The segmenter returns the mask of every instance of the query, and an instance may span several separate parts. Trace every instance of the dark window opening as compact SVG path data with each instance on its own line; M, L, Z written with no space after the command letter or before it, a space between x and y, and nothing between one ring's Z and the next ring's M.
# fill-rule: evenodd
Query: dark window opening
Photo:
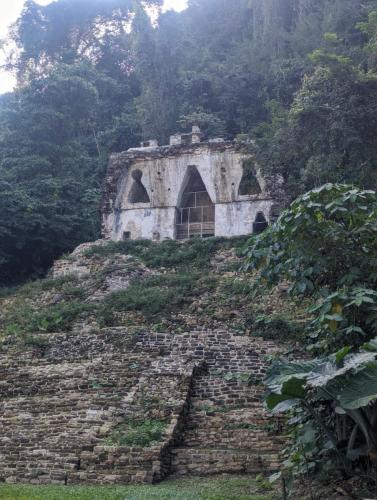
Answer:
M212 202L197 168L193 166L194 167L190 167L188 181L178 206L176 216L176 229L177 239L187 239L196 237L205 238L214 236L215 232L215 206Z
M123 240L127 240L131 238L131 233L130 231L126 231L124 232L123 233Z
M133 183L129 195L129 203L150 203L150 199L146 189L142 182L142 173L139 169L132 172Z
M258 212L256 216L255 220L253 224L253 233L258 234L258 233L262 233L264 230L268 228L268 223L263 213L264 212Z
M248 163L250 162L245 162L243 166L243 174L239 188L238 194L242 196L249 195L254 195L261 194L262 190L257 178L254 168Z
M191 134L182 134L181 139L181 143L184 145L188 145L192 143L192 139Z
M274 205L271 207L270 214L270 221L275 222L276 222L280 215L281 209L278 205Z

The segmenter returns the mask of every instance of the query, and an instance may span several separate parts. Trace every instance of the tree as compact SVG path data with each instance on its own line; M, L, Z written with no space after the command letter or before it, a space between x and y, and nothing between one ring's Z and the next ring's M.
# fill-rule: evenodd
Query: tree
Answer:
M109 42L114 49L118 41L117 57L120 51L127 60L129 51L122 44L122 40L127 38L127 27L131 21L135 6L139 5L139 1L127 0L61 0L42 6L31 0L27 0L21 15L10 32L9 42L17 48L11 51L8 61L8 68L16 72L20 81L26 81L39 75L44 75L51 66L57 63L72 64L85 60L89 61L93 64L104 64L105 56L109 55ZM142 3L148 6L158 7L162 4L162 0L148 0ZM123 60L125 70L127 66Z
M13 27L8 40L16 49L9 54L8 66L18 75L19 88L15 95L0 101L0 175L5 191L14 188L16 201L32 192L34 201L38 189L25 184L44 175L59 183L68 179L77 186L77 199L70 199L76 191L68 188L68 199L79 218L77 234L61 240L60 251L69 250L75 242L94 237L95 231L88 233L84 218L89 216L84 207L90 207L90 218L94 221L94 203L103 177L107 154L138 145L141 139L155 138L166 144L170 134L199 122L206 135L232 138L244 133L252 139L261 166L267 174L282 174L286 190L292 199L304 191L327 182L356 183L367 188L375 188L376 149L374 138L377 85L373 62L377 0L225 0L191 0L187 9L180 13L166 12L152 22L143 7L160 8L161 0L140 1L122 0L59 0L44 6L28 0L20 17ZM57 204L64 206L65 190L55 188L44 178L49 188L62 197ZM58 252L57 248L42 259L46 266ZM90 203L82 204L86 186Z
M100 127L111 123L112 113L108 114L108 103L106 99L116 84L87 66L61 66L45 78L36 80L27 87L5 97L0 108L1 125L0 130L0 187L2 208L0 218L0 236L3 242L0 251L0 276L2 280L19 280L30 274L43 272L53 259L83 241L97 238L99 225L98 209L101 179L108 150L101 141Z

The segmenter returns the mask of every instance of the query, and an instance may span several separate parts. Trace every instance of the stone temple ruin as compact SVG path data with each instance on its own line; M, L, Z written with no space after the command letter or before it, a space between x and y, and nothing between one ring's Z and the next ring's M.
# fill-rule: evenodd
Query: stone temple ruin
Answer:
M80 245L72 254L57 261L51 270L54 286L27 300L35 310L60 311L59 307L77 303L68 290L80 290L87 298L78 305L85 307L74 323L63 328L58 323L50 333L38 330L21 342L7 335L0 350L0 482L42 484L107 484L152 483L171 477L228 473L251 474L277 471L280 466L280 452L287 439L281 433L284 421L267 412L261 401L264 389L261 383L269 365L269 355L277 356L282 348L270 340L256 337L246 324L246 317L232 300L215 314L203 308L211 304L212 288L205 289L186 309L172 312L171 323L150 324L130 311L117 309L110 324L99 319L98 312L113 292L125 291L131 284L144 282L153 276L164 277L165 269L151 269L132 255L99 253L92 255L87 251L106 245L106 240ZM221 140L202 142L198 128L191 133L172 137L170 146L157 147L156 141L111 157L102 203L104 235L115 240L143 238L153 239L240 235L265 229L277 210L278 190L273 191L238 143ZM240 260L232 249L216 253L208 264L208 277L221 281ZM144 436L146 423L158 424L159 433L149 441L125 440L125 435L135 429ZM6 308L10 297L0 298L0 306Z
M245 144L218 138L203 142L199 127L194 126L191 133L171 135L169 146L159 146L155 140L145 142L138 148L133 148L111 157L106 181L102 208L104 237L118 241L124 239L149 239L157 241L165 239L188 239L193 237L230 236L243 235L263 231L276 215L278 207L275 187L261 176L260 170L248 153L244 152Z

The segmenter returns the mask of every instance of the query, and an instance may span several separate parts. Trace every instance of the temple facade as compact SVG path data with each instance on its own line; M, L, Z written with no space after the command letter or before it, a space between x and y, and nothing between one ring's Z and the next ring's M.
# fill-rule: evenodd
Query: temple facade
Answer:
M194 237L230 236L245 235L262 231L277 215L279 204L275 194L277 188L261 177L260 171L250 154L245 154L245 146L235 141L226 141L220 138L202 142L199 127L194 127L190 134L176 134L170 138L170 145L158 146L157 141L143 142L139 148L132 148L125 152L111 156L105 184L102 206L102 228L104 237L116 241L124 239L149 239L157 241L164 239L186 239Z

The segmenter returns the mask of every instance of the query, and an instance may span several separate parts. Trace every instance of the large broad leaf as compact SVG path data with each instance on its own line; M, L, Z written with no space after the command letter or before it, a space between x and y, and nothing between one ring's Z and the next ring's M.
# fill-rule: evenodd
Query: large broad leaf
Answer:
M305 383L305 379L301 379L292 377L282 384L281 388L280 393L272 393L266 398L266 402L267 406L270 410L275 409L279 406L279 411L285 411L292 408L296 404L293 400L303 399L305 395L305 391L304 387Z
M367 364L363 370L347 378L346 385L339 391L338 400L342 408L349 410L354 410L365 406L377 400L377 362L373 362Z
M266 405L269 410L273 410L273 413L283 413L292 409L297 406L298 400L296 399L291 399L286 395L270 394L265 398Z
M265 383L271 392L279 394L283 393L282 388L283 384L293 378L303 380L307 378L308 374L320 365L324 361L315 359L315 360L301 362L289 363L281 361L274 364L267 377Z
M350 352L351 352L352 348L351 346L345 346L344 348L338 351L335 355L335 360L337 365L339 365Z
M356 409L367 405L377 399L377 369L376 352L362 352L354 354L346 355L343 360L343 365L340 369L336 361L337 354L330 356L326 359L316 359L308 362L296 363L288 363L280 362L274 365L266 382L271 394L266 399L267 406L270 410L283 411L291 409L298 400L304 399L306 391L310 389L316 389L312 396L322 399L332 399L338 402L339 406L345 409Z
M287 400L283 401L273 408L271 412L274 416L275 415L289 411L295 408L299 405L299 399L290 399L292 400Z
M352 373L355 374L359 371L364 369L365 365L370 362L374 361L376 357L376 353L372 352L364 352L345 356L343 367L339 369L335 361L330 360L321 363L308 375L307 380L308 386L316 388L322 388L326 386L336 379Z

